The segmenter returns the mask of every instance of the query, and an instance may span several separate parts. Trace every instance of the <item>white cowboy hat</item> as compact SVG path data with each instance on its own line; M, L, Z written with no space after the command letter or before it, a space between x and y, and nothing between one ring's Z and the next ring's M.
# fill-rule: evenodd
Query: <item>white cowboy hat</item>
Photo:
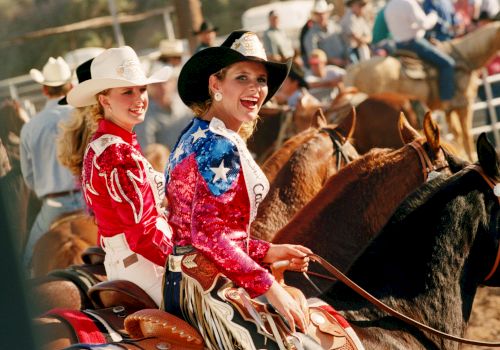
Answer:
M324 13L329 12L333 10L334 6L333 4L329 4L325 1L327 0L316 0L311 11L313 13Z
M134 50L128 46L124 46L119 48L111 48L106 50L95 58L92 62L90 67L91 79L85 81L70 90L67 96L67 100L69 104L75 107L82 107L91 105L97 103L96 94L102 91L110 88L134 86L140 86L167 81L169 79L172 69L166 66L156 72L151 77L146 77L138 57Z
M72 76L71 70L69 66L62 57L57 57L57 59L50 57L48 61L44 66L42 72L36 69L31 69L30 74L31 78L38 83L48 86L59 86L63 85L71 80Z
M183 41L178 39L165 39L160 41L159 45L158 50L150 54L149 57L150 59L155 60L159 59L161 57L182 57L185 51L184 48Z

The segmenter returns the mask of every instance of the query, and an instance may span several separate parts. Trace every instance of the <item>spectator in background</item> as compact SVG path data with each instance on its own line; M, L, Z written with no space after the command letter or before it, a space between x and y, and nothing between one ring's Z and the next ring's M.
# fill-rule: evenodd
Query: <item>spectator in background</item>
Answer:
M414 52L419 58L435 66L439 71L439 94L445 109L461 106L464 102L458 99L453 99L455 92L455 81L454 72L455 62L453 58L440 50L429 42L424 36L426 30L433 28L436 23L438 18L436 13L432 12L426 15L416 0L392 0L388 2L384 13L386 21L396 43L396 48Z
M198 52L209 47L213 47L215 44L216 35L218 28L214 26L211 22L207 21L203 21L198 30L192 33L197 36L199 43L194 53Z
M454 38L456 34L457 20L452 2L449 0L424 0L422 5L425 13L428 14L432 12L436 12L438 19L434 27L428 30L425 36L429 39L435 39L439 41L446 41Z
M367 3L366 0L347 0L346 5L348 8L340 22L343 38L349 51L349 56L350 62L354 63L360 61L370 59L370 48L369 46L372 40L372 33L371 26L363 15L363 9Z
M309 86L305 79L305 73L301 67L294 62L292 65L289 73L282 85L276 94L275 97L276 102L281 105L288 105L290 108L295 109L299 100L306 94L311 94L308 92ZM318 106L320 103L318 100ZM314 98L313 96L310 97Z
M79 186L71 172L57 160L56 141L59 131L58 123L69 119L72 110L70 106L58 105L58 100L66 95L72 87L70 82L72 75L71 70L62 57L56 59L51 56L41 72L35 68L30 71L31 78L42 85L42 90L48 100L44 108L27 123L23 127L21 131L21 167L24 179L29 187L34 190L38 198L42 200L42 206L30 231L24 254L24 265L29 268L34 246L38 240L49 228L52 221L62 214L75 211L83 208L83 201Z
M342 79L345 74L345 70L336 66L327 64L327 58L325 52L320 49L316 49L312 51L309 61L310 71L305 75L305 80L311 90L308 91L324 105L329 105L338 91L337 87L342 81Z
M172 68L172 74L168 80L164 82L148 85L149 105L144 122L137 125L134 129L138 140L142 148L145 149L150 145L155 144L160 144L166 146L169 150L172 149L180 133L191 119L191 112L182 102L177 91L177 78L180 71L184 50L182 40L162 40L159 46L159 57L153 62L151 71L157 71L164 66L168 66Z
M308 24L308 28L305 32L303 39L302 59L306 68L308 68L308 61L312 50L319 48L323 50L327 55L328 63L343 67L348 63L347 59L348 55L346 47L341 37L340 31L340 27L334 24L330 19L330 14L333 9L333 5L328 3L324 0L319 0L314 3L312 11L312 22Z
M263 34L263 44L267 55L269 60L280 61L282 62L289 58L294 57L294 50L290 39L283 30L280 29L279 26L280 17L275 10L270 11L268 16L269 22L269 27Z

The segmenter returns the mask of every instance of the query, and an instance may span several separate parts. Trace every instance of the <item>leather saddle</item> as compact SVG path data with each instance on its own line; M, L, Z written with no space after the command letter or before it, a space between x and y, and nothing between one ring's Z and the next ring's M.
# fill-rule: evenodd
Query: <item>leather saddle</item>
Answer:
M159 308L147 293L134 283L124 280L114 280L112 281L106 281L98 283L91 287L87 293L90 299L97 308L104 308L118 306L124 306L133 308L138 310L146 308Z
M436 80L438 77L438 70L431 65L423 62L416 54L411 51L399 49L395 51L394 56L396 58L401 62L401 70L402 74L410 79L417 80L426 80L424 79Z

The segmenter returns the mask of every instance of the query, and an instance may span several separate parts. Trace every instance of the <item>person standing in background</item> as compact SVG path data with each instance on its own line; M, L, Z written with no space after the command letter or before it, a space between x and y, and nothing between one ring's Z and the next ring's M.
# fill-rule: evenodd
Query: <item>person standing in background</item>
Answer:
M269 28L264 32L263 37L263 44L267 55L269 60L284 62L285 60L294 56L294 50L292 46L292 42L285 32L279 28L279 24L280 18L278 14L275 10L271 10L268 15L269 23Z
M214 26L211 22L207 21L203 21L198 30L192 33L198 37L199 44L195 50L194 53L198 52L209 47L213 47L215 45L215 41L218 28Z
M34 190L38 198L42 199L42 206L31 228L24 252L24 265L29 269L34 246L39 238L48 230L53 220L63 214L83 209L84 205L79 185L70 171L57 160L56 140L59 133L59 123L68 119L73 108L69 106L58 105L59 99L65 96L72 87L71 81L72 75L71 70L62 57L55 58L51 56L41 72L35 68L29 72L33 80L42 85L42 90L48 100L44 108L23 126L20 137L21 141L20 158L23 177L29 187Z
M349 51L349 58L351 63L355 63L360 61L369 59L371 55L370 52L370 46L372 39L372 31L371 26L363 14L363 10L367 4L366 0L349 0L345 3L348 8L341 20L340 23L342 30L342 35L345 43Z

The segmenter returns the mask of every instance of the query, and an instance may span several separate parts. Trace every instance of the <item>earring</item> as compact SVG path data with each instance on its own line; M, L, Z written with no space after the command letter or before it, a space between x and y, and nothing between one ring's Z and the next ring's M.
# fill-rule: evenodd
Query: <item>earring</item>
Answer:
M214 100L218 102L220 102L222 99L222 94L219 92L215 92L214 96Z

